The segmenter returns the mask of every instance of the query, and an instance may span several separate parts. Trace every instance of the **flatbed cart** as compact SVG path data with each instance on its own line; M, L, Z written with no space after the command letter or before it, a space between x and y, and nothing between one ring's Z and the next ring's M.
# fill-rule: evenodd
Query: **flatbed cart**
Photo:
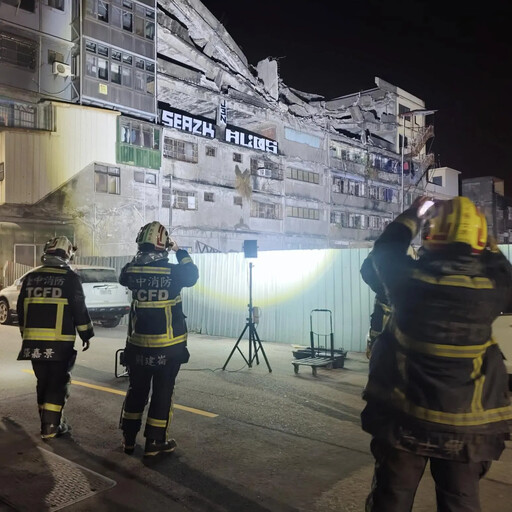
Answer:
M334 336L332 320L332 311L328 309L313 309L310 314L310 347L292 353L296 359L292 362L295 374L299 374L299 366L303 365L311 367L313 376L317 376L317 368L322 367L330 369L335 368L343 368L347 352L342 349L334 350ZM329 314L330 333L318 333L313 330L313 317L318 314Z

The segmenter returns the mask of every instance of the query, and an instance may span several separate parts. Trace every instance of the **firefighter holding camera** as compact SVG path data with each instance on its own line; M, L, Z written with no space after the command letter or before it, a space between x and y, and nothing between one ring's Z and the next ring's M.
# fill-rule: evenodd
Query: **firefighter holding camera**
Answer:
M71 378L70 372L74 365L77 353L74 346L77 331L82 340L84 352L89 348L89 340L95 335L86 305L82 285L78 276L69 266L77 248L64 235L50 239L45 245L41 260L43 265L26 275L23 281L17 303L17 312L20 330L23 340L18 360L30 360L37 380L37 400L41 425L41 437L46 440L65 434L71 429L63 417L63 409L68 397Z
M133 454L137 436L142 424L142 417L151 392L151 398L144 433L146 439L144 455L149 456L174 452L177 442L169 437L173 408L173 396L176 378L181 365L189 361L187 345L187 328L180 293L183 287L192 287L198 281L198 270L186 250L181 249L170 237L165 227L157 221L142 226L137 236L138 251L134 259L122 269L119 282L131 290L132 298L126 347L123 358L129 374L129 387L122 409L120 424L123 434L124 453ZM169 249L175 252L178 264L169 263Z
M363 395L367 403L361 415L363 429L372 435L371 450L375 460L373 485L365 507L368 512L407 512L411 510L418 485L428 462L436 485L437 510L455 512L480 511L479 481L489 469L492 460L500 459L512 425L512 409L508 388L508 378L500 349L492 337L492 322L506 306L512 293L512 267L487 232L486 218L467 197L458 197L433 204L426 214L427 198L421 196L389 225L375 243L369 258L392 306L392 314L382 334L377 337L370 356L368 382ZM423 238L418 260L407 256L407 248L420 230Z

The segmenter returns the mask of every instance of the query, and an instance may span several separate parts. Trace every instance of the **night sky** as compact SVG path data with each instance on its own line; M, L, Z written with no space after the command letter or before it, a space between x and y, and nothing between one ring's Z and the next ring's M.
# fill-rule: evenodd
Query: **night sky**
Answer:
M268 56L279 59L280 78L290 87L306 92L321 94L328 99L375 87L374 77L378 76L424 100L427 108L439 110L426 120L435 126L435 138L427 142L427 149L436 155L436 165L452 167L462 172L462 178L492 175L505 179L508 195L512 195L512 125L510 119L510 100L512 93L512 30L507 2L487 1L474 5L456 2L463 10L456 11L451 2L408 0L389 1L363 0L342 1L246 0L203 0L204 5L219 19L253 65Z

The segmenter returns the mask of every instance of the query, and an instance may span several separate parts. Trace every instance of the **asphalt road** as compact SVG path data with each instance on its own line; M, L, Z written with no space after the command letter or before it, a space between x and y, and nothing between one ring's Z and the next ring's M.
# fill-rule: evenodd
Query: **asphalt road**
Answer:
M0 510L142 511L231 511L236 512L291 511L346 512L363 511L374 465L369 452L369 436L360 430L359 415L363 404L360 395L366 381L367 363L363 354L350 354L343 369L320 369L316 378L305 366L295 376L292 364L292 347L287 344L262 342L273 372L267 368L260 352L260 364L248 369L238 351L234 353L226 369L221 370L237 340L190 334L189 345L191 358L178 375L172 433L179 445L175 453L147 461L142 458L144 438L140 435L134 456L125 455L121 448L121 433L117 425L128 380L114 376L115 351L124 346L125 326L107 330L97 326L90 350L78 354L66 415L73 428L71 435L45 442L40 439L34 380L30 363L15 361L21 340L16 326L0 326ZM509 512L512 499L512 445L481 484L483 512ZM419 489L414 512L435 511L435 493L430 475L426 473ZM239 347L248 356L248 341L243 339Z

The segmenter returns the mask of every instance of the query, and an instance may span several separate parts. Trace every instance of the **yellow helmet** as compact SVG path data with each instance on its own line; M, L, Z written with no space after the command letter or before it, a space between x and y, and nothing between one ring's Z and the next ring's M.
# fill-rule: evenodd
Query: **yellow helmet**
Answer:
M433 216L426 222L426 226L422 233L423 245L427 250L437 250L442 249L450 244L457 243L461 243L469 245L473 253L479 253L485 248L487 241L487 224L485 216L469 198L465 197L456 197L450 200L436 202L434 209Z

